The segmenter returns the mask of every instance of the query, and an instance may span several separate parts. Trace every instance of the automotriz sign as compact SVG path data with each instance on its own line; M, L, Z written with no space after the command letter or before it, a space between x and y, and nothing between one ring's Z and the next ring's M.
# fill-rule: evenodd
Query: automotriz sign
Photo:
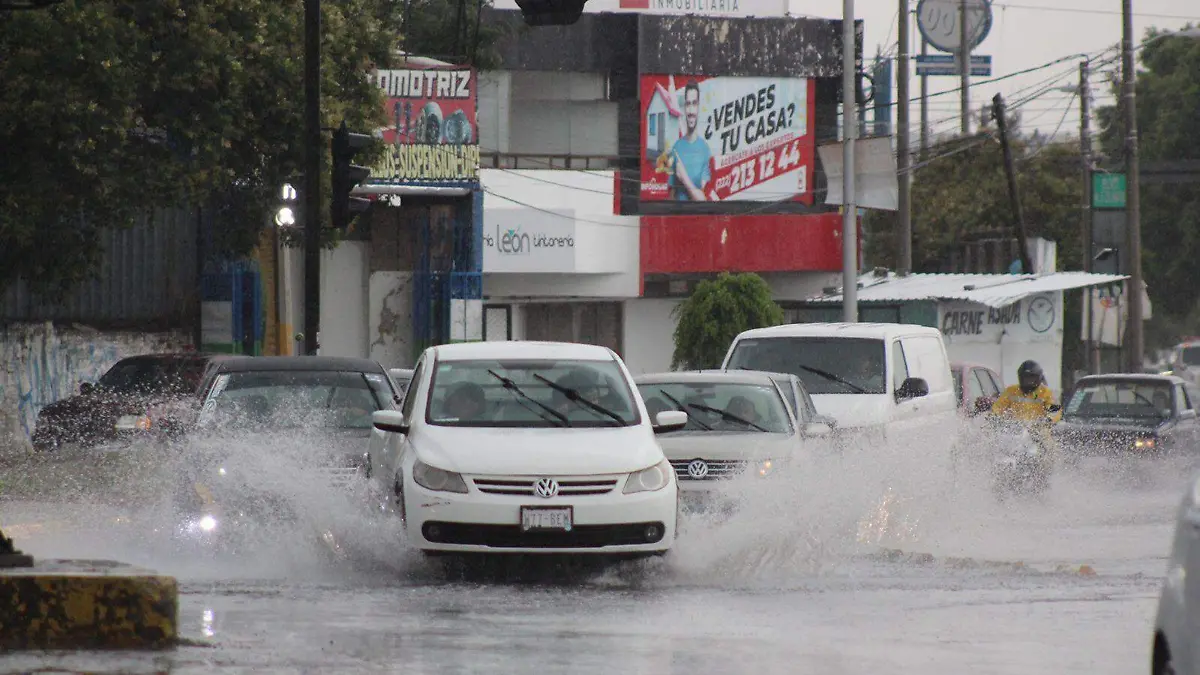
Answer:
M1047 293L1030 296L1008 306L995 308L972 302L956 301L944 301L939 304L939 327L948 342L955 343L978 343L999 344L1001 339L1031 342L1060 340L1062 317L1058 294Z
M389 122L381 131L387 149L378 166L372 168L370 183L427 183L431 182L470 183L478 180L479 154L477 119L477 73L473 69L454 67L412 67L403 69L379 71L374 75L376 84L384 91Z
M574 211L567 209L551 212L528 209L487 209L484 214L482 238L483 250L483 273L547 273L575 271L576 235Z

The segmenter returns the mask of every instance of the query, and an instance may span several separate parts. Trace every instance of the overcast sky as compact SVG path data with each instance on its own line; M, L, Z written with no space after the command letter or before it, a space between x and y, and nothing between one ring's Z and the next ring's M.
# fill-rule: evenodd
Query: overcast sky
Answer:
M1104 51L1118 44L1122 35L1121 0L994 0L992 32L974 53L992 56L993 78L1032 68L1074 54L1089 53L1105 60L1118 59L1100 67L1103 71L1119 70L1119 51ZM1053 91L1057 87L1074 87L1079 82L1078 69L1079 58L1002 81L987 83L985 78L974 78L971 90L972 107L977 109L1000 92L1009 104L1039 94L1020 107L1024 124L1052 135L1057 130L1056 140L1078 139L1080 101L1069 91ZM1200 24L1200 0L1133 0L1135 45L1150 27L1176 31L1189 23ZM899 0L856 0L855 17L865 21L867 64L879 49L886 55L896 55ZM935 132L956 133L959 128L959 96L957 92L929 98L929 120ZM834 18L842 17L842 3L837 0L789 0L792 14ZM1093 105L1112 104L1112 98L1100 74L1093 76ZM957 76L928 77L929 93L958 88ZM920 40L915 17L910 20L912 53L919 53ZM918 103L911 104L914 143L917 135L920 111ZM914 75L911 81L911 97L919 97L920 78L915 77L915 62L910 68ZM910 0L910 7L915 11L917 0Z

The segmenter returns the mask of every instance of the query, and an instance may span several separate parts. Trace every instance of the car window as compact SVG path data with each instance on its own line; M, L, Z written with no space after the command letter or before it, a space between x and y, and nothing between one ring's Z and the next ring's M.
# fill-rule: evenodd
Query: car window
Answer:
M1177 403L1176 409L1181 412L1192 408L1192 404L1187 391L1182 385L1176 385Z
M978 369L973 369L967 379L967 385L970 401L974 401L985 396L985 390L982 382L980 381L981 373Z
M277 428L317 427L344 429L367 429L371 427L373 412L384 409L391 397L391 390L383 373L304 371L255 371L224 373L218 376L203 407L199 425L226 428L268 427Z
M916 335L902 338L904 353L910 377L916 377L924 379L928 385L930 393L949 392L953 389L943 346L940 338L930 335Z
M108 391L123 394L188 393L194 392L204 371L204 364L194 359L133 358L120 361L110 368L97 382L98 386Z
M662 411L683 409L690 417L684 430L708 432L754 432L792 433L792 426L787 414L786 403L774 386L763 384L712 382L641 383L638 388L646 404L647 410L652 416ZM731 414L753 423L758 429L722 413Z
M980 370L979 372L984 383L984 388L988 395L994 397L998 397L1004 388L1002 383L998 375L988 370Z
M893 391L900 389L904 382L909 377L909 373L905 351L900 341L898 340L892 343L893 374L892 381Z
M884 363L885 344L882 340L863 338L796 337L743 338L737 342L728 360L726 371L749 370L791 374L797 376L810 394L886 394Z
M951 370L953 384L955 392L956 398L961 405L964 401L963 380L963 370L955 368Z
M642 422L628 382L616 361L576 360L480 360L437 362L433 368L425 420L430 424L441 426L504 427L542 427L563 426L580 427L633 426Z
M410 383L406 388L404 400L402 407L402 412L405 417L410 419L412 415L416 400L416 390L419 386L427 361L423 355L416 365Z

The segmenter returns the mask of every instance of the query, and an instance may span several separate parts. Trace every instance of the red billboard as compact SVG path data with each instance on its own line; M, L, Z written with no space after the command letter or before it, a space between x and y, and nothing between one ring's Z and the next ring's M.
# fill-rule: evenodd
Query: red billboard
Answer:
M479 145L477 121L477 72L470 68L448 66L430 67L413 66L401 69L378 71L375 76L378 85L385 93L389 124L381 131L388 150L381 165L372 170L371 182L458 182L478 180L479 160Z
M815 82L804 78L643 75L641 81L641 201L799 202L812 204L812 174L815 150L814 117Z

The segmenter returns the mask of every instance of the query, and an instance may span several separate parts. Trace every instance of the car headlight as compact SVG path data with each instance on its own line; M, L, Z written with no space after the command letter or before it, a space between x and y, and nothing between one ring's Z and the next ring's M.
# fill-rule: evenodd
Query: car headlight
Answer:
M145 431L151 429L151 421L148 415L121 415L114 424L114 429L120 431L132 431L136 430Z
M771 475L776 469L776 464L770 459L757 462L757 476L764 477Z
M668 460L665 459L661 462L651 467L630 474L623 491L626 494L655 491L665 488L670 482L673 470Z
M1153 449L1156 445L1156 439L1151 437L1152 438L1142 438L1135 440L1134 445L1136 449Z
M417 485L432 491L466 494L468 490L465 482L460 474L433 467L417 460L413 467L412 478Z

